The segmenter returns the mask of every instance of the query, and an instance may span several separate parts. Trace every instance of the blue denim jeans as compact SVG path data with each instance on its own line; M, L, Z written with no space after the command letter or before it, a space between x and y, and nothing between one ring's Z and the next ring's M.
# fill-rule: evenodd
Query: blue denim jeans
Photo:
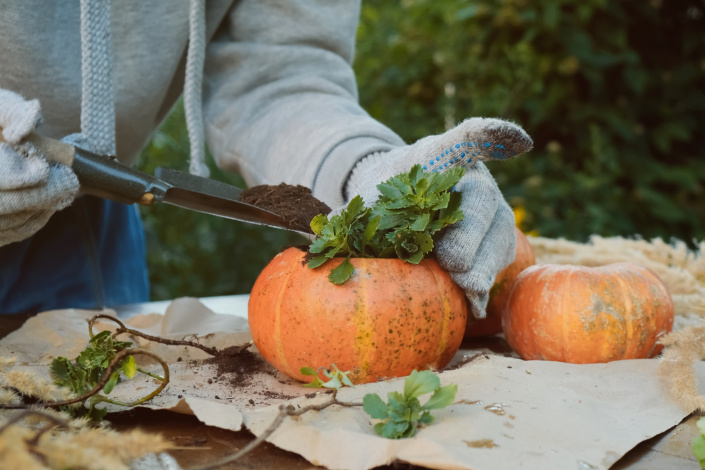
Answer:
M0 314L29 313L62 308L100 308L129 303L149 301L149 287L146 260L144 231L137 207L88 196L77 198L70 207L53 215L45 227L27 240L0 247Z

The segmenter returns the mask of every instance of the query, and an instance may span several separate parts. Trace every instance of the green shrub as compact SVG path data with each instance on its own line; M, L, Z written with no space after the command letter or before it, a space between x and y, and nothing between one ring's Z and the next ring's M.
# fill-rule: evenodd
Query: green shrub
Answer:
M705 121L705 3L701 0L479 0L443 2L428 0L393 2L369 0L364 3L356 63L362 104L375 116L410 142L431 133L437 133L469 116L505 117L522 125L535 140L535 150L518 160L490 165L510 204L527 209L526 226L545 236L585 240L590 234L677 238L688 240L705 238L705 149L702 125Z

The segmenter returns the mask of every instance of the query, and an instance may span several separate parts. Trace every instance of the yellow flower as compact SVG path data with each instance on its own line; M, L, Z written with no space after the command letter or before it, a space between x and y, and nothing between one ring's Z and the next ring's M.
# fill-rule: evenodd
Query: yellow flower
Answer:
M527 215L526 209L522 206L518 206L513 209L516 225L521 231L527 235L534 236L538 236L538 232L535 230L531 230L527 231L523 224L526 219Z

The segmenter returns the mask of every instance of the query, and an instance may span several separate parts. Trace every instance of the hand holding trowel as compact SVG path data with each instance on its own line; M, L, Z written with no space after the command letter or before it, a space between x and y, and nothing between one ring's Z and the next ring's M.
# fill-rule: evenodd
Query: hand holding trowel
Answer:
M46 158L71 167L79 179L82 193L113 200L128 204L137 203L148 206L158 202L163 202L180 207L236 220L288 230L303 234L309 235L291 228L285 219L274 213L240 201L241 189L228 184L173 169L161 167L157 168L154 176L131 168L120 163L115 157L101 156L60 141L31 133L25 140L41 150ZM4 141L2 137L2 128L0 128L0 142Z

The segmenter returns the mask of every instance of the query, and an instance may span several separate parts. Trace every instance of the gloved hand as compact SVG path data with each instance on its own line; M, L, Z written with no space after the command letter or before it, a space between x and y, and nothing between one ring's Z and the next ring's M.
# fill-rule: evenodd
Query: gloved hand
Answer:
M358 193L368 203L375 201L379 194L376 185L399 173L406 172L415 164L421 164L425 171L443 171L456 166L465 166L466 173L455 188L463 193L461 207L464 214L463 220L444 229L435 246L435 254L440 265L449 272L453 281L464 289L473 315L477 318L484 318L490 289L498 272L511 263L515 256L516 243L513 212L507 203L490 173L481 161L488 160L501 160L519 155L531 149L534 143L523 129L512 123L498 119L482 118L471 118L443 134L424 138L411 145L397 148L389 152L370 155L356 165L346 185L346 196L348 200Z
M22 240L31 236L44 226L54 212L68 206L78 192L79 184L77 177L69 167L55 162L48 162L42 153L30 143L21 143L21 140L33 132L42 117L38 100L27 101L12 91L0 89L0 123L3 138L6 142L0 143L0 246Z

